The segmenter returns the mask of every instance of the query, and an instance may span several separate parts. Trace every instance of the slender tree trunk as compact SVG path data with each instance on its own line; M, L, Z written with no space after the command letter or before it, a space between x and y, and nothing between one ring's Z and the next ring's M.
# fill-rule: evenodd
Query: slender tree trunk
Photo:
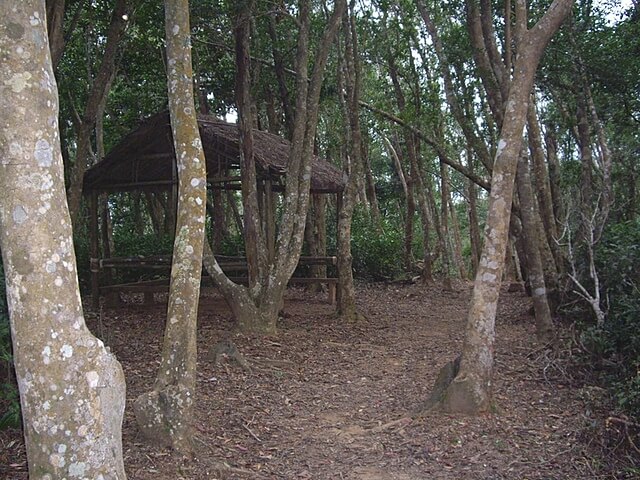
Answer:
M325 195L317 194L311 196L307 219L307 225L305 229L305 234L310 256L326 256L326 200ZM312 278L324 278L327 274L327 269L326 265L312 265L310 274ZM320 285L316 284L312 284L309 289L316 292L320 290Z
M476 186L471 180L467 180L467 192L469 200L468 218L469 220L469 231L471 250L471 263L473 276L475 276L477 271L482 247L478 217L477 212L477 197ZM470 148L467 148L467 155L469 168L473 169L473 154Z
M377 228L380 228L381 224L381 217L376 193L375 182L372 171L371 164L367 148L367 143L363 138L363 166L365 174L365 181L366 197L370 208L371 216Z
M212 255L208 255L205 244L205 267L215 283L221 289L233 312L240 330L261 333L273 333L276 329L276 324L285 289L297 265L303 245L305 221L308 207L311 176L311 161L317 124L320 89L330 50L346 6L344 0L337 1L319 44L311 76L307 77L309 58L309 36L311 3L307 0L303 0L298 11L298 42L296 54L296 95L295 117L289 154L281 221L275 248L274 261L264 261L267 257L266 236L260 233L260 218L249 216L247 206L257 213L257 186L254 172L249 168L243 168L243 185L244 223L256 223L252 226L245 226L245 243L250 271L250 287L246 288L230 281L222 271ZM238 108L241 121L241 142L244 161L251 159L250 146L251 106L248 86L249 38L248 25L251 13L251 3L240 5L235 33L236 41L237 85Z
M460 228L457 212L453 205L451 197L449 195L449 209L451 216L451 223L453 231L453 250L454 258L460 278L464 280L468 278L468 272L462 254L462 244Z
M188 0L165 0L165 29L167 48L169 105L179 181L178 190L179 196L169 298L161 363L153 390L138 397L134 405L137 423L143 435L149 440L162 445L168 445L181 452L190 452L193 433L193 404L196 392L197 320L205 229L206 187L206 164L198 127L193 90Z
M361 318L357 311L355 300L355 291L353 283L351 244L351 224L362 175L362 167L361 136L359 112L360 78L360 71L358 51L358 42L353 13L344 12L343 21L343 30L345 41L345 54L344 58L345 68L345 83L346 107L349 125L350 137L351 168L344 193L342 197L342 204L338 216L337 247L339 286L340 294L337 307L338 313L344 320L352 322Z
M5 28L0 29L0 50L4 53L0 73L0 109L4 114L0 129L0 242L5 272L15 367L19 388L30 478L39 479L86 478L112 480L125 480L122 452L121 428L125 402L125 381L120 363L86 327L80 297L70 218L64 188L64 177L58 125L58 96L48 43L44 2L27 0L19 2L0 2L0 12Z
M541 342L551 342L554 337L554 329L548 302L543 266L539 248L541 241L538 237L539 233L536 223L534 204L535 200L531 186L531 181L526 153L523 153L519 158L516 177L518 194L520 201L520 210L523 227L524 244L529 268L528 277L534 307L537 336Z
M556 222L556 231L559 231L565 214L562 198L560 183L560 166L557 154L557 142L555 134L555 126L549 124L546 126L545 141L547 156L549 179L553 211L553 216Z
M65 47L64 30L65 0L46 0L48 36L51 53L52 66L55 73Z
M443 287L447 290L452 290L451 278L450 245L448 221L448 208L449 190L447 166L442 162L440 162L440 200L441 214L440 218L441 236L440 234L443 265Z
M91 152L91 135L93 131L100 106L110 89L116 67L116 63L119 44L124 34L126 24L127 0L117 0L112 15L106 38L105 52L98 73L94 79L87 97L87 101L81 117L76 120L77 143L75 163L70 174L70 181L67 191L70 212L73 223L75 224L80 210L82 191L83 176L90 162Z

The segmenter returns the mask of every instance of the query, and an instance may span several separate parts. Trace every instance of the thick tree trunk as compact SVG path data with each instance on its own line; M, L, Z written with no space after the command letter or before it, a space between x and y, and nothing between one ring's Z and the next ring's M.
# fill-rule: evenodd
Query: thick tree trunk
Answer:
M153 390L138 397L135 402L134 409L140 430L146 438L161 445L168 445L181 452L191 451L193 407L196 380L197 332L197 320L205 227L206 183L206 165L195 112L192 73L188 0L165 0L165 24L167 47L169 106L179 182L179 197L168 307L161 363Z
M83 478L126 479L122 456L121 429L125 400L125 381L120 365L99 340L91 334L85 325L79 291L71 225L64 189L64 178L58 126L58 97L48 43L44 2L27 0L19 2L0 2L0 12L5 27L0 32L0 49L3 53L3 66L0 70L0 108L4 114L0 130L0 244L4 263L16 375L19 387L30 477L41 479Z

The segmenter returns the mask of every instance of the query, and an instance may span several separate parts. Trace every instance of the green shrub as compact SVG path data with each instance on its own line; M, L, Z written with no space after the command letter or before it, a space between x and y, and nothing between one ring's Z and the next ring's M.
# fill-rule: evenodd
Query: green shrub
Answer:
M600 330L594 327L585 330L582 334L594 360L610 366L605 369L605 380L611 386L613 394L620 408L632 417L638 418L640 414L640 269L640 220L611 225L605 232L596 252L597 269L608 304L608 312L606 322Z
M376 227L364 210L357 209L354 213L352 228L352 250L354 274L358 277L371 278L376 280L392 278L402 274L402 264L404 241L402 229L383 217L381 229Z

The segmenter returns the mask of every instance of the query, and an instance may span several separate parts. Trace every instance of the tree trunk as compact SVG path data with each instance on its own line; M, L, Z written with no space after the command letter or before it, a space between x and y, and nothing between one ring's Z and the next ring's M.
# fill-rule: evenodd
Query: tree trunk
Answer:
M448 222L448 201L450 196L449 192L448 175L447 166L442 162L440 162L440 186L441 200L440 233L439 237L441 244L441 248L443 268L443 287L447 290L452 290L450 266L450 244Z
M351 244L351 224L357 196L362 178L362 148L359 109L359 99L361 84L357 34L355 27L355 19L352 13L344 12L343 29L345 44L344 65L344 80L346 103L346 111L348 119L350 138L351 167L338 214L337 241L337 265L340 293L337 306L338 314L346 321L353 322L361 319L361 315L357 312L353 279Z
M249 215L247 207L257 214L257 185L255 179L255 169L243 168L243 189L244 223L256 223L245 228L245 244L248 258L250 283L249 288L232 283L222 271L214 257L206 256L205 267L215 283L222 291L233 312L240 330L261 333L274 333L285 289L297 265L303 245L305 221L308 207L311 176L311 161L317 124L320 89L330 49L346 5L344 0L335 3L334 11L329 20L318 46L311 76L307 77L309 58L310 1L301 2L298 14L298 43L296 55L296 97L295 116L289 154L282 213L273 261L268 261L266 238L260 231L260 219ZM251 159L250 148L251 134L247 127L251 125L251 102L248 85L249 41L249 25L252 4L240 4L235 30L236 46L238 112L241 123L241 147L244 161Z
M548 124L545 130L545 143L547 154L548 169L553 211L553 216L556 222L556 231L559 231L565 214L560 185L560 166L557 154L557 142L554 125Z
M520 201L520 210L523 229L524 243L528 266L528 280L533 301L535 316L537 336L539 341L547 343L552 341L554 337L554 330L550 308L548 303L544 272L539 248L541 241L536 223L533 192L531 186L531 181L526 153L523 153L519 158L516 177L518 194Z
M63 52L65 44L64 31L65 0L46 0L48 35L51 55L52 66L55 73Z
M439 405L446 412L475 413L489 411L492 400L493 354L495 338L495 318L508 237L515 172L522 144L522 134L525 122L529 99L537 67L545 47L570 10L573 2L569 0L555 0L545 14L531 29L527 28L526 2L517 2L516 7L515 35L517 53L514 64L513 79L506 89L502 85L502 91L508 90L507 100L504 105L504 119L494 163L486 226L485 242L474 285L459 371L447 388ZM484 36L485 45L495 44L495 37ZM466 3L470 11L475 7L475 0L470 0Z
M116 67L117 54L120 41L124 34L127 20L127 0L117 0L113 12L107 33L105 49L101 65L88 93L87 100L82 116L76 119L77 146L75 163L69 177L70 181L67 191L70 214L74 225L79 214L82 194L83 176L88 166L91 155L91 136L101 104L109 92Z
M188 0L165 0L165 28L167 48L169 106L179 182L178 189L179 197L167 316L161 363L153 390L138 397L135 402L134 409L140 430L146 438L160 445L168 445L183 453L191 450L193 408L196 381L197 331L197 320L205 227L206 183L206 165L197 123L193 91Z
M20 393L28 463L31 478L81 478L125 479L122 453L121 428L125 402L125 380L120 364L101 342L90 333L85 324L80 297L71 225L64 189L64 178L58 124L58 98L47 36L44 2L27 0L20 2L0 2L0 11L5 26L0 33L0 49L3 53L3 67L0 71L0 108L5 114L0 130L0 243L5 271L15 367Z
M527 115L527 128L530 154L533 161L534 183L537 194L538 203L548 242L552 250L557 246L556 240L558 237L557 225L553 210L553 203L549 178L545 162L545 155L542 143L542 138L534 101L534 97L532 94Z
M307 244L309 248L309 254L312 256L326 256L326 199L325 195L317 194L312 196L307 217L307 225L305 229L305 233ZM325 278L327 274L327 265L312 265L310 275L313 278ZM309 286L309 290L316 292L320 291L321 286L317 284L313 284Z
M477 271L482 248L479 224L477 212L477 194L475 185L471 180L467 180L469 203L469 208L468 212L469 220L469 231L471 250L471 263L473 276L475 276ZM470 169L471 167L471 163L470 149L468 150Z

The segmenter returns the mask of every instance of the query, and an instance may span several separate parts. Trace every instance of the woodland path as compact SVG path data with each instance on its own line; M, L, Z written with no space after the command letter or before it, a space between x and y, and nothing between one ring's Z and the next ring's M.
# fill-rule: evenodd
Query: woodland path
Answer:
M359 287L359 308L368 318L367 323L348 325L335 318L324 294L315 295L299 290L288 291L284 317L277 336L265 338L233 334L229 311L219 297L203 298L200 314L200 353L194 458L177 458L169 452L145 446L137 433L132 412L127 408L123 436L125 464L129 480L226 479L412 480L425 479L553 479L616 478L597 474L600 462L588 454L590 415L586 401L591 390L577 386L564 373L564 368L536 344L529 300L521 293L503 292L498 313L495 386L496 412L480 417L459 417L431 414L417 420L389 423L407 416L427 398L440 367L455 356L461 347L470 285L458 284L452 293L438 287L365 285ZM127 381L128 404L151 387L159 361L165 307L139 307L105 311L101 323L96 315L88 314L90 327L110 346L123 364ZM19 431L0 432L0 478L26 480L24 450ZM205 356L209 347L224 339L231 339L245 358L258 367L248 373L231 360L215 363Z

